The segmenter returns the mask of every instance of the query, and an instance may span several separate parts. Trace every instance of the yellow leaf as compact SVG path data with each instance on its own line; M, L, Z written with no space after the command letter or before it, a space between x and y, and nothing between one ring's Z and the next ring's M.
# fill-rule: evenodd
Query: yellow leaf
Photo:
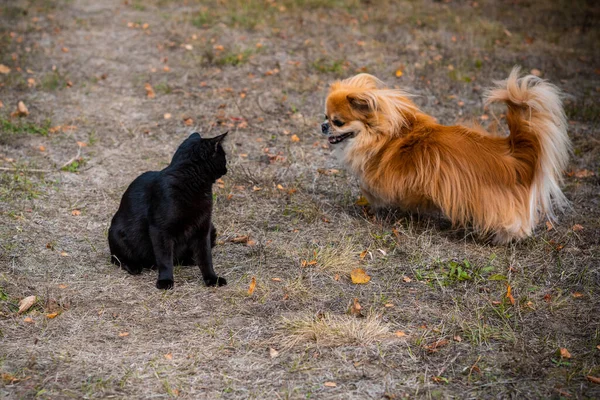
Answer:
M19 307L18 314L20 314L26 311L34 305L36 301L36 297L37 296L34 295L23 298L19 303Z
M256 278L253 276L250 283L248 291L248 295L252 295L255 290L256 284Z
M356 268L351 271L351 279L354 284L365 284L369 282L371 278L363 269L359 268Z
M507 289L506 298L508 298L511 304L513 305L515 304L515 300L511 293L511 286L509 285L507 285Z
M369 251L365 250L361 252L359 256L361 260L363 260L367 254L368 252Z
M396 77L400 77L404 74L403 73L401 69L397 69L395 73Z
M365 206L369 205L369 203L367 199L364 196L360 196L356 202L355 203L356 205L361 206Z
M53 313L48 314L45 316L49 319L53 319L59 315L59 313L55 312Z
M294 142L299 142L300 140L300 138L295 134L291 136L291 141Z

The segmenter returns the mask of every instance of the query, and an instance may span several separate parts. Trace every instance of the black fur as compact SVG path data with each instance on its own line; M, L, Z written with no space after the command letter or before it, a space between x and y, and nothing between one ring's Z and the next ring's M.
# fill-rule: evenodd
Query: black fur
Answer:
M174 283L173 276L173 265L199 265L206 286L221 286L226 284L226 280L216 275L213 269L211 249L214 245L216 237L216 231L211 221L212 205L212 184L220 177L226 174L226 156L221 143L227 133L210 139L202 139L198 133L193 133L179 146L170 164L164 170L145 172L133 181L124 194L118 210L112 220L108 236L112 262L121 266L132 274L140 274L143 268L158 267L157 289L171 289Z

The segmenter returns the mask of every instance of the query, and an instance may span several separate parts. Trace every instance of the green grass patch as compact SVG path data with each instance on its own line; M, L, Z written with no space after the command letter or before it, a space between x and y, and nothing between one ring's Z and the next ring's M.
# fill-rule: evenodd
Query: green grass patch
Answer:
M35 134L43 136L47 136L49 132L51 125L51 119L47 119L41 124L42 125L24 121L21 119L8 119L0 117L0 126L1 130L0 134L9 134L13 135L24 134Z
M311 64L312 68L321 73L330 73L338 75L342 75L346 69L345 65L347 63L343 60L332 60L325 58L319 58Z

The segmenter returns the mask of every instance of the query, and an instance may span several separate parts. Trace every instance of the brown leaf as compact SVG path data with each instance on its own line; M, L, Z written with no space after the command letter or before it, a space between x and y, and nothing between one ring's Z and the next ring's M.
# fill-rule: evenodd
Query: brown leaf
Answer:
M24 101L19 101L17 105L17 109L12 114L11 112L11 116L15 116L22 117L29 115L29 113L28 109L24 103L22 102Z
M251 247L256 245L256 241L252 240L248 240L246 243L247 246Z
M394 306L394 304L392 303L385 303L384 306L386 308L393 308Z
M0 64L0 73L5 74L9 74L11 70L9 67L3 64Z
M365 284L369 282L371 278L362 268L356 268L351 271L351 279L354 284Z
M407 336L405 332L400 330L399 330L395 332L395 335L398 337L403 337Z
M539 77L543 74L542 73L539 69L534 68L530 70L530 72L531 74L536 76Z
M582 169L584 170L580 170L574 171L573 175L578 178L585 178L590 177L595 175L593 171L590 171L586 169Z
M35 304L36 300L36 296L32 295L24 298L19 302L19 307L18 314L25 312Z
M561 358L563 358L570 359L572 357L569 351L565 348L559 348L559 354Z
M553 229L553 225L550 221L546 221L546 224L545 222L547 229L547 231L551 231Z
M454 340L458 342L462 342L462 339L460 335L455 335L453 338Z
M427 345L423 347L431 352L435 352L440 348L447 345L450 342L446 339L441 339L428 345Z
M145 89L147 93L147 98L152 99L156 97L155 93L150 83L146 83L145 85Z
M247 243L249 239L249 236L247 235L240 235L242 236L238 236L230 240L231 242L236 243Z
M117 335L120 337L125 337L129 336L129 332L121 332Z
M368 253L368 252L369 251L365 250L361 252L359 256L359 257L362 261Z
M54 313L50 313L45 316L49 319L53 319L55 318L60 314L57 312L52 312Z
M270 347L269 352L271 358L275 358L279 356L279 352L275 349Z
M41 145L38 147L38 148L40 152L45 152L46 150L45 146Z
M406 276L404 276L403 279L403 281L407 283L412 282L412 279L410 277Z
M184 125L189 126L193 125L193 121L194 122L192 118L185 118L184 121L183 119Z
M351 315L355 316L356 317L363 317L362 313L361 312L362 307L359 302L358 299L359 298L354 298L351 306L349 311Z
M167 120L171 118L172 116L173 115L169 113L165 113L163 116L163 118Z
M544 302L545 300L548 304L552 299L552 298L551 294L548 293L543 296Z
M575 292L571 295L575 298L580 298L584 296L584 294L580 292Z
M74 216L79 216L81 213L81 211L76 209L74 210L72 210L71 214Z
M600 384L600 377L597 377L589 375L585 377L591 382L596 384Z
M299 142L300 140L300 138L295 134L291 136L291 141L294 142Z
M34 322L32 318L30 317L26 317L25 319L24 317L24 322L28 323L32 323Z
M324 383L324 386L329 387L335 387L338 385L334 382L328 381Z
M248 295L252 295L255 290L256 284L256 278L253 276L251 279L251 283L250 283L248 291Z
M578 224L576 224L572 226L572 230L575 231L580 231L584 229L582 225Z
M170 352L166 354L165 353L164 358L168 360L172 360L173 358L173 356L171 352Z
M68 285L64 284L60 284L57 286L61 289L65 289L69 286Z
M280 278L271 278L272 281L276 282L280 282L283 280Z

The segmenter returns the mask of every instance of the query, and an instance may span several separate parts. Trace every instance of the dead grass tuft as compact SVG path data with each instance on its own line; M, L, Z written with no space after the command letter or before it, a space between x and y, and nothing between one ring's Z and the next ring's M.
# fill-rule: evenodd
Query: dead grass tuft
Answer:
M381 320L380 316L372 314L364 318L357 318L350 316L326 313L315 316L311 315L303 315L293 318L284 318L281 323L280 331L275 340L279 341L283 348L291 348L301 344L310 343L320 346L333 347L347 345L369 345L377 341L390 337L390 330Z

